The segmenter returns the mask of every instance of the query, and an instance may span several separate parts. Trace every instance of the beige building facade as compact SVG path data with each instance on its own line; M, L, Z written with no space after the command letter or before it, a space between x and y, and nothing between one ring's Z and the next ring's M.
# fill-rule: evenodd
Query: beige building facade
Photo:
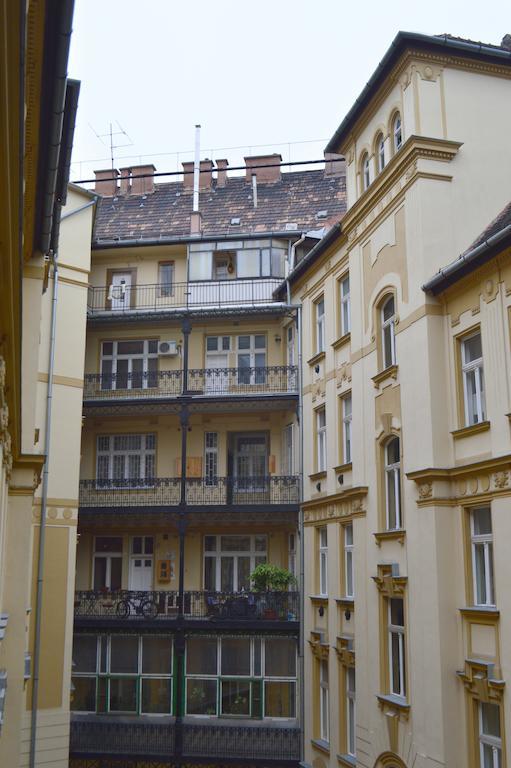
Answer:
M509 614L506 597L510 443L509 428L509 248L484 253L485 266L467 256L470 245L509 201L509 152L506 126L511 118L509 50L452 39L401 33L326 148L346 157L347 213L290 275L292 301L303 306L304 544L304 657L305 703L304 764L319 768L342 765L395 768L446 766L506 766L506 746ZM445 266L463 252L456 267ZM430 280L440 269L446 277Z

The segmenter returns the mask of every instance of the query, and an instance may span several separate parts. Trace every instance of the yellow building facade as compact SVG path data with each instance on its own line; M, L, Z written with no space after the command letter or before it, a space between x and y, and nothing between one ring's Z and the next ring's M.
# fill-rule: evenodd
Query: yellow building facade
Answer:
M374 75L326 148L346 157L347 212L290 275L292 301L303 306L304 552L304 681L304 765L406 768L410 766L505 766L509 670L506 543L509 488L509 250L505 242L472 261L470 245L509 201L507 135L497 128L510 120L510 52L457 39L399 33ZM493 114L490 139L486 116Z

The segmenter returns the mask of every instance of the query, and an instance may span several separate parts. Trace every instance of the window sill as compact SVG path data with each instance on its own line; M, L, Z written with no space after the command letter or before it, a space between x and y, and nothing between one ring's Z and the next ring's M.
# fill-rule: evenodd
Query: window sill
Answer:
M311 358L307 361L308 365L312 366L324 360L326 355L325 351L322 351L317 353Z
M476 424L467 426L450 432L454 440L460 439L469 436L480 433L486 431L490 429L490 421L483 421Z
M398 541L403 546L406 535L405 529L395 529L372 533L379 547L383 541Z
M328 755L330 755L330 743L322 739L311 739L311 745L315 748L319 750Z
M327 471L325 470L321 470L323 471L313 473L313 474L308 475L309 479L312 481L320 480L321 479L325 479L327 476Z
M486 618L495 621L499 619L500 611L496 607L488 606L467 606L459 609L461 615L465 618Z
M343 335L336 340L331 344L332 348L336 349L336 350L340 348L346 344L350 342L351 337L351 333L347 331L347 333Z
M334 471L338 474L344 473L352 470L352 462L347 462L349 463L342 464L335 467L334 466Z
M392 694L376 694L380 708L387 712L392 712L401 716L405 719L408 719L409 713L411 708L409 702L403 697Z
M388 367L371 378L376 388L379 388L380 384L384 382L389 379L396 379L398 372L398 364L393 365Z
M328 604L329 600L328 595L309 595L309 597L310 601L314 604L328 606Z
M347 609L353 612L355 603L353 597L341 597L335 599L337 604L343 609Z
M348 754L338 754L337 757L338 763L342 766L348 766L351 768L355 768L357 764L356 757Z

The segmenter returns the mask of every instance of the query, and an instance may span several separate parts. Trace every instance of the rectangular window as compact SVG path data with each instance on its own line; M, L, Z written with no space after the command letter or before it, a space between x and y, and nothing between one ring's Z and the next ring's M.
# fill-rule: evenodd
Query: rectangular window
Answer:
M324 298L322 297L315 302L316 335L316 353L325 352L325 309Z
M350 278L348 276L341 280L339 285L340 295L340 326L341 336L343 336L351 331L351 318L350 295Z
M484 380L481 334L478 332L461 340L461 346L463 388L465 411L465 422L467 426L479 423L486 419L486 408L485 403Z
M144 636L130 635L94 636L77 634L74 638L73 649L73 679L74 692L71 707L73 711L88 712L143 714L172 714L172 639L167 636L148 635Z
M500 709L499 705L481 702L478 706L479 713L479 741L480 763L480 768L502 768L502 744L500 722Z
M243 590L250 590L250 575L257 565L267 562L267 536L263 535L228 535L216 536L208 535L204 537L204 587L206 591L237 592Z
M122 562L123 542L122 537L104 536L95 536L94 541L93 568L93 588L95 591L120 590L122 585Z
M159 296L160 298L173 296L174 276L174 264L173 260L168 262L160 262L158 266L158 282Z
M153 432L148 434L134 434L102 435L97 437L97 464L96 475L98 488L104 485L110 487L143 487L151 484L155 477L156 463L156 436Z
M344 586L345 590L345 596L349 598L354 598L354 563L353 558L354 554L353 535L353 523L349 523L343 526L344 538L344 578L345 582Z
M262 334L254 335L242 335L237 337L237 354L238 384L264 384L266 381L266 336Z
M351 463L352 457L351 445L352 427L352 399L351 393L341 398L342 404L342 426L343 448L343 463L347 464Z
M493 563L493 541L491 511L489 507L473 509L470 514L473 583L474 605L495 606Z
M294 474L293 425L289 424L284 428L282 438L283 436L282 445L282 474L285 475L290 476Z
M186 639L186 711L187 715L216 716L220 715L245 718L279 718L294 719L296 715L296 690L297 656L296 640L284 637L207 637L195 636Z
M111 341L103 342L101 348L101 390L140 389L153 388L158 386L158 340L139 340Z
M296 556L297 558L296 541L296 534L291 532L288 536L288 569L296 578L297 574L296 569L297 563Z
M319 555L319 594L325 597L328 593L328 548L327 527L325 526L318 529Z
M204 449L205 457L204 461L206 485L217 485L218 479L218 432L205 432L204 440L205 439Z
M328 660L319 660L320 680L320 737L324 742L329 742L329 679Z
M326 452L327 448L326 441L326 410L324 406L316 411L316 423L317 459L317 471L319 472L326 471L327 462L326 461Z
M346 693L346 748L349 755L355 757L356 753L356 679L354 667L347 667L345 671Z
M405 670L405 638L404 615L404 600L401 598L388 598L388 640L389 662L390 684L390 693L402 697L406 697Z

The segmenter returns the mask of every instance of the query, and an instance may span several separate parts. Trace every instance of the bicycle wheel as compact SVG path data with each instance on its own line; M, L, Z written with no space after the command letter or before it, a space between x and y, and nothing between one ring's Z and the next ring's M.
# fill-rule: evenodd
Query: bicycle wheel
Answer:
M121 599L117 604L116 608L116 612L117 616L121 618L125 618L129 616L130 612L131 612L130 603L127 599Z
M140 610L142 614L145 618L155 618L158 614L159 611L157 602L151 599L147 599L140 602Z

